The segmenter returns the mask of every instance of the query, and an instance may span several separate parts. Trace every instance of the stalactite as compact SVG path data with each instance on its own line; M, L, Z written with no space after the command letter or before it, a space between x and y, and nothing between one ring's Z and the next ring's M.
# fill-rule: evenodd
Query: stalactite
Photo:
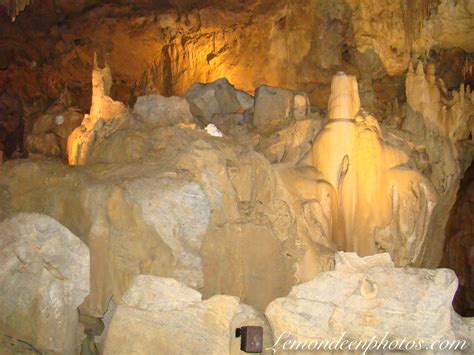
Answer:
M13 22L14 22L19 13L22 11L30 4L31 0L0 0L0 5L4 6L7 10L7 14L11 17L12 21Z
M440 0L401 0L401 4L403 13L403 18L405 29L407 36L408 44L411 45L416 39L420 34L423 26L423 22L430 17L433 16L436 11L439 4Z

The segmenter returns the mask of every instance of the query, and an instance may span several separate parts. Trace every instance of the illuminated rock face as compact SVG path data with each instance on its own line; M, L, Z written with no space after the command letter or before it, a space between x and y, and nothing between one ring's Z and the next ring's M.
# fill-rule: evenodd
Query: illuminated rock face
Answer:
M473 342L472 321L460 317L453 311L451 303L458 284L454 271L447 269L396 268L387 254L361 258L350 253L339 253L336 257L336 267L334 271L320 273L312 281L293 287L288 296L274 300L266 309L265 314L272 328L275 342L281 334L288 332L285 340L314 341L337 341L344 333L347 340L368 341L375 336L380 343L388 331L388 342L397 341L399 345L402 339L420 341L426 344L444 339L457 340L466 340L466 346Z
M89 156L91 147L97 145L112 133L121 128L128 123L130 113L127 107L123 103L113 100L110 96L110 92L112 84L112 77L110 68L106 63L103 69L99 67L96 53L94 56L94 65L92 75L92 89L93 93L90 114L84 116L81 126L75 129L69 137L67 145L69 163L72 165L81 165L85 164Z
M148 275L138 275L127 292L113 317L106 339L104 355L129 354L212 354L240 354L240 338L235 338L235 329L244 326L259 326L264 327L264 348L271 345L271 330L265 318L251 307L241 303L237 297L217 295L203 301L201 294L196 290L189 288L175 280Z
M42 353L61 354L76 354L82 339L82 330L79 325L77 309L89 292L89 251L86 245L66 228L49 216L31 213L21 213L0 222L0 306L0 327L2 333L24 341ZM3 352L0 343L0 352L4 354L9 352Z
M426 75L424 72L423 63L419 62L416 67L415 72L411 63L410 63L406 77L406 91L407 101L411 110L422 115L425 124L428 129L437 133L454 141L465 140L474 132L474 95L469 86L465 87L462 83L458 91L448 92L444 83L441 79L437 80L435 72L435 68L433 64L429 64L426 69ZM414 131L414 127L412 121L415 119L409 115L405 124L405 128L410 131Z
M375 118L361 110L357 84L354 77L339 73L333 78L328 111L328 120L315 139L312 155L314 167L320 171L323 178L332 186L336 199L332 208L333 220L333 228L332 239L340 250L357 252L362 256L370 255L381 251L389 251L398 265L416 264L421 261L427 228L436 199L434 191L430 183L421 175L402 166L409 160L406 154L385 142L382 136L382 132Z

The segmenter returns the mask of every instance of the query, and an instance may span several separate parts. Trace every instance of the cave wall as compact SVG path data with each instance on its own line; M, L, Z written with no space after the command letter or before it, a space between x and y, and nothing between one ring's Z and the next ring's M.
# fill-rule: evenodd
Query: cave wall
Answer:
M397 97L404 101L403 76L410 56L430 56L439 62L447 62L449 69L442 68L440 73L446 76L448 84L454 87L462 80L461 70L470 52L474 51L473 4L468 1L420 1L416 7L408 0L392 1L349 0L317 1L252 0L240 1L163 1L113 1L85 0L76 2L47 0L30 4L12 24L3 7L0 16L0 136L4 146L8 135L17 130L23 117L26 133L39 113L55 102L62 99L86 112L90 104L91 91L90 74L94 50L103 53L109 63L114 74L113 97L126 103L132 103L137 96L150 93L181 96L193 82L208 82L224 76L241 89L250 92L263 83L307 92L313 105L320 109L326 108L331 75L341 69L361 79L361 95L364 106L379 113L384 111L385 104ZM18 137L12 137L8 151L16 150L12 145L20 145Z
M461 182L456 202L452 208L446 229L446 238L442 266L455 270L456 274L459 279L459 286L453 301L453 305L456 311L463 316L470 317L474 316L474 214L474 164L472 164L466 172Z

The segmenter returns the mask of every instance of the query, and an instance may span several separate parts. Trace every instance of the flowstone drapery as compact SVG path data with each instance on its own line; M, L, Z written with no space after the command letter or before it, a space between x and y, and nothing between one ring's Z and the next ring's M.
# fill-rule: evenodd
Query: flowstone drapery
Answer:
M315 139L312 155L314 167L320 171L324 179L333 186L337 203L333 208L333 231L332 238L339 249L346 251L354 251L364 256L388 250L398 265L417 264L423 254L423 246L426 238L427 226L437 197L429 181L417 172L404 166L409 159L405 153L384 141L381 129L376 119L361 108L356 78L340 72L333 77L328 110L328 120Z

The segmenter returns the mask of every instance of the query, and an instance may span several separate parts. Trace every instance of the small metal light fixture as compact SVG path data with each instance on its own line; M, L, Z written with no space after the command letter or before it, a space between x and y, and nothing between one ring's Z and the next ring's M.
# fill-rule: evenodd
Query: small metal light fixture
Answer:
M257 326L243 326L245 327L237 328L235 333L236 337L241 337L241 345L240 350L246 353L262 353L263 349L263 327Z

